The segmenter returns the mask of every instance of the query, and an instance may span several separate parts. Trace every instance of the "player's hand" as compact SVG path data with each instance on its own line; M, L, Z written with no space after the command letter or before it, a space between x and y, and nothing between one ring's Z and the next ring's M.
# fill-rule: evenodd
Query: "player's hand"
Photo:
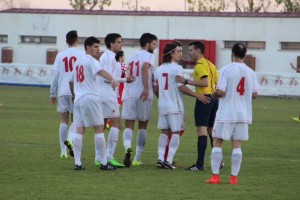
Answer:
M111 82L112 88L115 89L118 85L119 84L115 81L117 80L112 79Z
M198 94L197 97L198 100L205 104L206 104L210 103L211 99L211 98L202 94Z
M175 80L176 82L184 84L185 82L185 78L182 76L177 75L175 78Z
M126 80L127 83L130 83L136 80L136 77L127 77Z
M56 97L52 97L51 96L50 101L52 105L56 105L57 99L56 101Z
M143 91L141 95L140 94L140 98L142 101L146 101L148 99L149 93L148 89L143 89Z

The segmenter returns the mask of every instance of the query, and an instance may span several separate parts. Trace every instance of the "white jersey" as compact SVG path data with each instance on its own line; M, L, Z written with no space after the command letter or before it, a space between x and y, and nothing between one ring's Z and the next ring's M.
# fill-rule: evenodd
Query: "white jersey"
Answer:
M140 50L133 54L129 60L128 68L127 72L127 76L132 76L136 77L136 80L131 83L126 83L123 92L122 96L122 100L133 99L139 99L141 94L143 90L142 73L142 68L145 62L150 64L150 68L148 70L149 74L148 79L148 89L149 93L148 100L153 100L152 76L154 70L153 70L155 59L155 55L144 50Z
M237 63L235 62L228 65L221 69L220 74L219 82L216 88L225 92L225 96L222 98L220 98L219 104L219 108L216 115L216 122L244 122L250 124L252 123L252 93L258 92L259 87L258 82L256 78L255 72L243 63Z
M101 55L100 60L100 64L103 69L108 72L108 74L115 78L121 78L122 70L121 68L117 66L117 62L115 58L115 53L109 50L107 50ZM117 92L116 88L115 91L112 87L111 83L102 77L100 77L99 80L99 84L101 85L100 90L100 101L103 102L117 102Z
M58 96L71 95L71 93L69 87L69 81L71 74L72 73L74 64L78 58L84 55L84 52L74 47L71 47L57 54L53 67L54 76L56 72L57 74L58 72L58 80L57 84L52 84L50 89L50 93L54 95L51 96Z
M165 63L160 66L155 70L154 74L155 82L158 84L159 88L159 94L158 105L159 115L163 115L183 113L184 111L184 107L182 93L178 88L184 84L179 83L176 83L175 78L175 76L180 75L178 76L183 76L183 70L182 66L181 66L176 63Z
M97 80L99 78L96 74L100 71L103 70L99 63L99 61L94 58L90 55L86 54L87 55L83 56L77 60L74 66L75 67L72 74L70 81L74 83L75 102L82 97L87 94L92 95L99 97L99 88L100 86Z

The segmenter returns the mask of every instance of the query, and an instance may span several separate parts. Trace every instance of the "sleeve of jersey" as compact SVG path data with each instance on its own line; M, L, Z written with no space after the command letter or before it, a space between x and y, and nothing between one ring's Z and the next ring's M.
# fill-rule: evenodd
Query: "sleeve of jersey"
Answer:
M75 70L73 70L70 76L69 81L70 82L74 83L72 82L74 82L74 78Z
M100 67L104 70L108 72L108 63L107 54L104 53L101 57L100 60Z
M207 75L209 74L206 68L205 67L198 64L195 69L198 75L199 75L199 79L200 79L205 76L209 76Z
M58 81L59 77L59 73L55 71L54 71L53 75L53 79L50 87L50 97L56 97L57 95Z
M96 75L99 71L104 70L101 64L95 59L94 58L92 65L93 74Z
M177 70L176 76L179 75L180 76L184 76L183 69L180 65ZM177 87L179 87L183 85L185 84L183 84L178 82L176 83Z
M155 58L154 54L149 53L149 63L153 68L155 63Z
M217 85L217 89L221 90L225 92L226 90L227 84L226 73L224 73L224 70L221 70L220 75L219 81Z
M58 72L59 74L59 68L60 54L58 54L55 59L55 62L54 62L52 70L55 72Z

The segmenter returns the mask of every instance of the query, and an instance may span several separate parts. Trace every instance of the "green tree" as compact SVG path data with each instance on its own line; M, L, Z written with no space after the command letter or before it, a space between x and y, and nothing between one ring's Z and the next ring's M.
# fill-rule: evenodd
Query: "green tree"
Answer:
M123 0L122 3L122 8L125 8L129 10L135 10L146 11L150 11L150 7L148 6L139 6L139 2L140 4L139 0Z
M236 13L237 12L266 12L270 10L272 4L270 0L263 0L265 1L257 0L246 0L248 1L240 0L232 0L233 4L234 3Z
M287 12L300 12L300 1L298 0L275 0L278 6L283 4L284 6L284 11Z
M103 10L105 6L109 7L111 4L111 0L69 0L70 4L70 6L76 10L93 10L97 5L101 11L102 10Z
M204 12L219 12L225 10L228 5L225 2L225 0L186 0L188 4L188 11L195 12L193 11Z

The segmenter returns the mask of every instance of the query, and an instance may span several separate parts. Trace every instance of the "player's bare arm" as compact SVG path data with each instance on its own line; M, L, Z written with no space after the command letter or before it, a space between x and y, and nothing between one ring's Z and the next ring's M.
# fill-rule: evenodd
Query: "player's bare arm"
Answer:
M203 76L199 81L197 81L186 79L182 76L176 76L175 79L175 81L186 85L187 84L198 87L207 87L208 85L208 78L207 76Z
M210 98L202 94L197 94L199 93L194 92L184 85L183 85L179 87L179 90L185 94L189 96L197 98L198 100L205 104L208 104L211 100Z
M70 91L72 95L72 100L73 102L75 98L74 87L74 83L73 82L69 82L69 85Z
M109 74L108 72L104 70L100 70L97 74L98 74L109 81L109 83L110 81L113 88L114 90L118 85L117 81L110 75Z
M225 92L219 89L217 89L212 95L215 97L220 98L224 97L225 96Z
M258 95L258 92L254 92L253 94L252 92L252 99L256 99Z
M143 88L144 88L141 95L140 94L140 99L144 101L146 101L148 99L149 93L148 86L148 82L149 70L148 70L150 66L150 64L145 62L142 67L142 78Z

